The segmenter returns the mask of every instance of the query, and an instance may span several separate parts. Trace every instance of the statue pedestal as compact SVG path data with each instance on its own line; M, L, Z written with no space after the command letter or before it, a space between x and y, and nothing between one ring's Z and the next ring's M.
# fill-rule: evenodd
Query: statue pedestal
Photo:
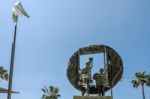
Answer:
M112 96L74 96L73 99L112 99Z

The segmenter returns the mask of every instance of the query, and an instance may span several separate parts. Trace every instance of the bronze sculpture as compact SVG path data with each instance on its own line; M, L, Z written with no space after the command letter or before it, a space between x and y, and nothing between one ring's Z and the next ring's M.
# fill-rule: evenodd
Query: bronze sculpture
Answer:
M81 70L79 70L79 76L80 74L79 78L80 77L79 85L83 85L83 87L85 83L86 85L86 94L89 95L89 84L92 83L92 79L91 70L93 66L93 59L94 58L90 57L88 62L86 62L86 66Z
M96 86L98 89L98 91L99 95L104 96L105 94L105 87L109 87L106 85L106 77L104 73L104 69L102 67L99 71L99 73L95 73L93 76L93 78L96 82Z
M107 73L105 75L107 79L107 83L106 83L107 85L104 90L104 92L108 91L109 90L115 86L121 78L123 73L123 63L121 58L117 52L110 47L105 45L92 45L85 47L81 48L72 55L69 61L67 71L67 76L71 84L77 89L83 93L86 93L87 89L86 87L81 84L81 79L82 81L80 73L81 72L80 63L80 55L92 54L101 53L105 53L107 57L106 59L107 63L107 64L106 68L104 68L106 73L107 70ZM89 94L97 94L99 93L98 89L99 88L95 85L90 84L88 88L89 88L88 90ZM98 69L99 71L99 68Z

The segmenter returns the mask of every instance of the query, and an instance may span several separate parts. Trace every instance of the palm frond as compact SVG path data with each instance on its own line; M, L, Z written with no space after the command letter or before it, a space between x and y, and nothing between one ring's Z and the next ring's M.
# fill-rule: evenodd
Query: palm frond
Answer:
M133 87L137 88L139 85L140 84L138 80L132 80L133 86Z
M145 72L138 72L136 73L135 74L136 78L139 79L141 78L145 78Z
M146 84L146 86L150 87L150 82L149 80Z
M6 80L7 82L8 78L8 74L6 69L4 69L1 65L0 68L0 80Z
M44 96L43 94L42 99L56 99L61 96L59 93L59 88L53 86L49 86L49 87L44 86L44 88L40 89L44 92Z
M45 89L42 88L41 90L45 93L46 92Z

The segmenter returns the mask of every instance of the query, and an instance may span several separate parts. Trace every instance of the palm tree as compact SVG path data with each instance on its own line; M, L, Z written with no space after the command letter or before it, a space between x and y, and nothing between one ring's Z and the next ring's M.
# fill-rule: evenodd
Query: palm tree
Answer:
M48 87L44 86L44 88L40 89L45 93L42 95L42 99L59 99L57 98L61 96L59 93L59 89L57 87L51 86Z
M2 80L6 80L7 82L8 78L8 74L6 69L4 69L1 65L0 68L0 83L1 81Z
M150 87L150 74L147 74L146 77L147 81L146 85Z
M133 80L132 79L133 87L137 88L140 84L142 88L142 91L143 99L145 99L144 85L146 85L150 87L150 74L146 75L145 72L139 72L135 73L136 78L137 79Z

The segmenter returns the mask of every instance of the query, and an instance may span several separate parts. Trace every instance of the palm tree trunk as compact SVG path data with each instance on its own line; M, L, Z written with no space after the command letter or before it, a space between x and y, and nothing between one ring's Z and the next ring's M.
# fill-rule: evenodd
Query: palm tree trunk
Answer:
M144 87L144 84L142 84L142 91L143 99L145 99Z

